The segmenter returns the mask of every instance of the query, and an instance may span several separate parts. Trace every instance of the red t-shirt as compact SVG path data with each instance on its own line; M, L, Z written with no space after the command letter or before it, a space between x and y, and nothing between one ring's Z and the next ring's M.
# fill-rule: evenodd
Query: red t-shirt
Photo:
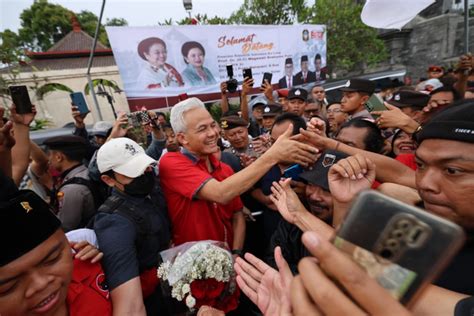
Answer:
M415 158L415 154L399 154L395 159L407 166L416 171L417 169L416 161Z
M212 178L221 181L232 175L233 171L230 166L221 162L213 155L208 156L214 171L209 172L205 160L200 160L187 154L183 154L179 152L169 152L160 159L159 172L161 184L167 203L170 218L172 225L173 241L176 246L189 241L208 240L226 241L230 248L233 244L233 237L232 220L234 213L241 210L243 206L239 196L235 197L232 201L224 205L205 200L197 199L197 194L204 184Z
M67 300L67 304L70 316L81 316L85 315L90 316L105 316L112 315L112 305L109 291L106 286L104 273L100 264L101 263L91 263L88 261L82 261L74 258L73 263L73 269L71 282L68 288Z

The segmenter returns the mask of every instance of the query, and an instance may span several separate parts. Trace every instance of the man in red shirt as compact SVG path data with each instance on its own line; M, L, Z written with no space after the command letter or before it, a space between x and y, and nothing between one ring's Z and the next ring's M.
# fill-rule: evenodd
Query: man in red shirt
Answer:
M176 104L172 109L170 121L179 142L184 148L183 152L169 153L162 157L159 168L161 184L167 201L169 214L172 224L173 241L175 245L190 241L210 239L227 242L229 247L236 253L242 249L245 235L245 221L241 211L242 205L239 196L250 188L274 165L282 161L299 163L305 166L315 161L317 151L313 147L290 139L291 127L275 143L268 151L248 167L235 174L228 165L220 161L220 152L217 143L219 136L219 127L199 99L191 98Z
M74 258L69 244L61 227L61 223L51 211L50 207L34 192L25 190L17 193L7 202L0 202L0 239L2 243L0 261L0 315L5 316L21 315L90 316L103 316L112 315L112 308L109 292L104 282L105 278L103 271L99 263L93 263Z

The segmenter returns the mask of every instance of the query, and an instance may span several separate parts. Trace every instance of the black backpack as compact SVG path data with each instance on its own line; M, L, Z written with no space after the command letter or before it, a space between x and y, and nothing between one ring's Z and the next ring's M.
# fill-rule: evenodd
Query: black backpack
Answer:
M61 184L57 189L53 191L51 198L51 205L58 211L58 204L57 193L65 186L71 184L77 184L85 186L89 189L93 198L95 211L99 209L99 208L105 201L110 195L110 191L109 187L97 182L92 180L79 177L72 177L66 181Z

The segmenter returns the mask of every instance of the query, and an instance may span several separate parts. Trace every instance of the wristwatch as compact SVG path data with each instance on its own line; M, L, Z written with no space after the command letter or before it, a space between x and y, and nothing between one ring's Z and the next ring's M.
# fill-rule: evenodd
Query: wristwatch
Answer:
M243 257L244 254L243 250L239 249L234 249L230 252L233 254L235 254L239 256L239 257Z

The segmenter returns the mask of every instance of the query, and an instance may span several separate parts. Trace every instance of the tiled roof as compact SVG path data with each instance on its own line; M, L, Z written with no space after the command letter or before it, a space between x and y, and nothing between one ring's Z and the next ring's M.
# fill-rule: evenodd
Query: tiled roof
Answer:
M76 30L70 32L59 41L46 51L48 52L64 52L90 50L93 42L93 38L85 32L80 29ZM96 47L97 51L98 50L108 49L109 48L102 44L98 40Z

